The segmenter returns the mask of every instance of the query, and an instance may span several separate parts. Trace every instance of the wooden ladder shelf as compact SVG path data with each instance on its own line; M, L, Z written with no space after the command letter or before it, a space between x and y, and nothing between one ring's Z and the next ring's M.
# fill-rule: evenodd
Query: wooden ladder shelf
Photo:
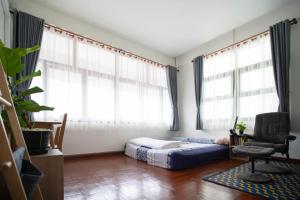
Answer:
M23 184L14 159L12 150L10 144L3 121L0 114L0 170L3 175L4 179L10 194L10 197L14 200L26 200L28 199L25 192ZM3 106L7 113L12 133L13 138L17 147L21 146L25 147L24 159L25 159L31 162L30 158L23 136L19 122L16 113L10 92L9 90L7 81L1 61L0 62L0 106ZM41 200L43 199L39 186L36 190L32 195L32 199L37 200Z

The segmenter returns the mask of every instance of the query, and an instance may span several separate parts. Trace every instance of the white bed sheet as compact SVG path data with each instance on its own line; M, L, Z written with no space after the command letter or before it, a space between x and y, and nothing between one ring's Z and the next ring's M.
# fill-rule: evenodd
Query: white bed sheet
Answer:
M192 143L182 143L181 147L176 148L164 149L149 149L147 152L147 164L156 166L164 168L170 168L168 159L169 159L169 154L174 151L181 151L188 150L196 148L204 148L206 147L216 145L214 144L210 144ZM127 143L126 146L125 151L125 155L126 155L132 158L137 159L137 150L140 146L134 145L136 144Z

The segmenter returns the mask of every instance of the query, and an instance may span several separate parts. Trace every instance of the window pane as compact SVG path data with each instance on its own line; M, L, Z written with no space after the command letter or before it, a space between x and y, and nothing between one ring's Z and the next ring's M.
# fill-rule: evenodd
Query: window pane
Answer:
M48 68L48 72L49 86L47 91L48 95L48 105L55 107L55 110L49 113L52 117L56 119L64 113L68 112L68 119L80 119L82 116L82 75L78 73L74 72L66 71L55 69Z
M234 54L233 50L229 50L222 53L208 58L204 60L204 65L203 74L204 72L203 90L201 108L203 127L205 129L223 129L229 127L231 121L233 116L233 84L233 71L235 66L234 59Z
M262 113L269 112L273 112L277 110L278 106L278 101L277 94L273 93L269 94L264 94L251 96L245 97L241 97L240 100L240 117L241 117L245 118L250 117L254 118L257 114Z
M170 124L171 122L171 118L172 114L171 116L172 111L170 99L169 94L167 89L164 89L163 92L163 120L164 124Z
M237 64L239 68L250 65L262 62L262 61L271 60L271 52L270 41L269 37L270 36L261 38L259 37L255 40L246 44L244 44L238 48L237 55Z
M231 122L233 117L233 103L232 99L227 99L223 100L220 100L205 102L202 103L201 110L202 115L203 127L205 129L225 129L231 126Z
M246 72L241 74L241 92L245 92L250 91L263 89L270 88L274 88L275 86L273 71L273 69L270 65L270 67L266 67L261 69L258 69L251 71Z
M149 65L148 68L148 75L149 83L153 85L160 86L166 88L167 88L166 73L166 68L162 67L155 66L151 65Z
M119 118L121 122L140 122L141 119L139 117L139 112L141 108L140 102L138 94L138 89L137 85L123 82L120 83L119 100Z
M115 113L114 104L114 81L112 80L106 79L99 77L88 76L87 81L87 115L89 119L99 120L104 121L114 121L114 111Z
M232 99L228 99L224 100L214 101L207 102L203 102L203 119L231 119L232 117L233 110L232 103Z
M50 61L56 62L57 63L69 65L73 65L73 61L74 57L73 53L74 49L74 40L65 36L65 35L58 34L54 32L48 31L45 28L44 30L42 42L42 46L40 54L40 59L44 59Z
M119 62L120 62L119 72L119 76L125 78L134 80L138 80L138 66L139 68L138 61L135 59L124 56L120 56Z
M44 72L44 68L42 60L37 62L36 70L41 70L43 75L35 77L32 80L32 84L31 82L30 88L37 86L44 90L45 92L45 85L43 84L46 76ZM41 105L45 105L46 103L44 97L45 93L36 93L31 95L31 99L35 101ZM35 113L34 116L36 120L44 120L44 112L37 112L39 113Z
M268 112L276 112L278 105L278 98L276 93L273 69L271 59L271 50L270 45L269 36L264 37L260 37L237 48L237 60L240 73L240 97L238 103L238 114L241 120L245 121L248 125L249 128L253 128L256 115L261 113Z
M57 32L51 28L46 28L44 34L40 57L37 68L42 70L42 77L35 78L32 84L37 85L45 89L44 93L31 96L40 103L55 107L54 112L44 112L35 115L36 117L47 120L58 119L64 113L68 113L68 118L80 127L82 123L91 127L93 123L104 122L111 125L118 125L119 121L123 125L129 124L136 125L140 124L153 125L166 125L170 117L170 102L167 90L166 74L165 69L132 57L123 56L113 51L109 51L95 44L91 44L85 40L80 40L67 34L65 31Z
M162 109L162 103L160 90L157 88L145 88L144 90L143 99L144 107L143 105L144 110L143 115L143 122L147 122L151 124L151 123L156 124L161 123L163 115L161 115Z
M221 54L210 57L206 59L204 59L204 65L203 76L204 78L230 71L234 69L235 65L234 60L235 62L234 56L234 52L232 49Z
M76 55L77 62L77 66L81 68L103 73L113 75L115 74L115 55L113 52L107 51L96 46L78 41L77 42L77 57Z
M203 97L206 98L216 97L221 96L232 95L232 90L231 77L226 77L224 78L218 79L204 82L203 85Z

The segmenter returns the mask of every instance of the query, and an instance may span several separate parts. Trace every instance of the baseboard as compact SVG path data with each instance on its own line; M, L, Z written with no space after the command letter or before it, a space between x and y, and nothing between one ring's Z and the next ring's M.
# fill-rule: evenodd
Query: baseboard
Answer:
M113 151L109 152L99 152L93 153L79 154L69 155L65 155L64 158L66 160L71 160L76 159L89 158L101 156L106 156L117 155L124 154L124 151Z
M102 156L106 156L119 155L124 154L124 151L111 151L109 152L101 152L91 153L83 154L65 155L64 158L66 160L80 159L85 158L90 158ZM300 164L300 159L295 159L291 158L287 161L289 162L297 164ZM275 160L284 161L286 161L286 158L284 157L271 157Z

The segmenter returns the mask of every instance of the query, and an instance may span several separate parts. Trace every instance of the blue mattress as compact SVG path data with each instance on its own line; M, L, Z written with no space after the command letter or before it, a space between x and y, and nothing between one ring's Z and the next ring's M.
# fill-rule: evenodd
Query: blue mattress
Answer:
M135 159L146 162L147 164L169 169L173 170L177 170L195 167L201 165L212 162L221 160L225 160L229 158L229 149L228 145L223 145L215 144L211 141L207 139L192 139L194 140L189 139L188 141L184 141L181 146L177 148L161 149L152 149L143 145L136 145L131 143L127 143L125 147L125 154Z
M214 144L214 145L203 148L189 149L180 151L176 151L172 152L168 155L169 157L168 161L169 163L169 169L176 170L184 169L198 166L200 165L209 163L215 161L229 159L229 149L228 145L222 145Z

